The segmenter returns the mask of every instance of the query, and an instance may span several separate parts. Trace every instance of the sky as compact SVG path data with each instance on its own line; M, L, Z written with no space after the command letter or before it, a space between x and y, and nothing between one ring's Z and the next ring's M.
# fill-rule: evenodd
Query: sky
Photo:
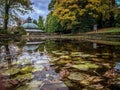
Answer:
M23 19L28 19L26 18L30 17L37 20L39 17L39 16L43 16L44 20L49 12L48 9L48 5L50 2L50 0L31 0L32 3L34 3L33 6L33 11L31 13L24 15L19 16Z
M120 6L120 0L117 0L117 2Z

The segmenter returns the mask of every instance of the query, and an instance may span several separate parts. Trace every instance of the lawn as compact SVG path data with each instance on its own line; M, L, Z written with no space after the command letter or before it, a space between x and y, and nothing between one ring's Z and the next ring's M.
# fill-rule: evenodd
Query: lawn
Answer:
M103 32L103 34L106 33L120 33L120 28L103 28L105 29L100 29L96 31L88 32L85 34L91 34L98 33L102 34Z

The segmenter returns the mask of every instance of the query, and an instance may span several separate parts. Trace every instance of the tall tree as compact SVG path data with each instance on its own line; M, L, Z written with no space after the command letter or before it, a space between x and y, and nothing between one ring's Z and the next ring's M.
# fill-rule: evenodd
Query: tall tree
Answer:
M119 13L118 7L116 6L115 1L116 0L87 0L87 4L85 6L85 8L84 8L87 13L97 20L98 20L101 27L105 27L103 26L104 24L104 22L109 21L110 24L111 22L110 26L112 26L112 24L114 21L114 19L115 15Z
M54 5L56 1L57 0L51 0L51 1L48 7L49 10L54 10Z
M30 0L0 0L1 4L3 8L4 18L3 16L4 20L4 29L7 30L8 28L8 24L10 17L13 18L15 18L17 16L18 12L20 12L24 14L25 13L32 8L31 7L30 5L32 4Z
M38 23L37 24L39 28L40 29L44 30L44 20L42 16L39 16Z
M118 12L120 12L118 7L116 3L114 2L117 0L51 0L51 2L49 6L49 11L50 9L53 13L53 16L57 17L58 23L59 21L61 25L64 30L71 31L71 30L73 31L83 29L82 27L86 27L87 28L92 29L93 25L96 24L101 28L103 28L109 25L110 26L108 27L114 26L115 17L120 13ZM108 25L106 25L107 23ZM88 20L90 21L87 21Z
M60 23L59 23L57 18L56 17L51 14L53 13L49 13L46 20L45 25L45 31L49 33L54 33L55 32L60 33L62 29Z
M77 16L78 18L80 14L79 0L56 0L54 7L53 15L57 17L58 19L58 20L64 29L65 30L72 30L74 26L78 25L79 24Z
M38 24L37 20L33 20L33 23L37 25Z

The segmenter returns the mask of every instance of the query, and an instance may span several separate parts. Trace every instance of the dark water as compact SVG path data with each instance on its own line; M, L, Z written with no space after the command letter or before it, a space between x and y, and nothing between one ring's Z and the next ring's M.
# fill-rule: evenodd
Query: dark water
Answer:
M8 90L119 90L120 84L120 74L119 76L120 70L120 45L118 44L111 44L107 43L101 44L103 43L97 43L93 41L75 40L45 40L47 41L27 42L20 42L10 41L6 43L1 42L0 45L1 49L0 50L0 69L1 77L3 77L0 81L0 83L4 83L0 88L5 88Z

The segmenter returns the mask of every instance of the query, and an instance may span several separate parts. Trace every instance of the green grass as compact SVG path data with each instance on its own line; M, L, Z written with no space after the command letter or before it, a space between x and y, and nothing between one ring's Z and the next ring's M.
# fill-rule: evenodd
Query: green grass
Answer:
M88 32L85 34L89 34L100 33L106 33L104 34L109 33L120 33L120 28L106 28L102 29L96 31Z

